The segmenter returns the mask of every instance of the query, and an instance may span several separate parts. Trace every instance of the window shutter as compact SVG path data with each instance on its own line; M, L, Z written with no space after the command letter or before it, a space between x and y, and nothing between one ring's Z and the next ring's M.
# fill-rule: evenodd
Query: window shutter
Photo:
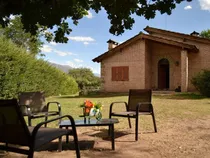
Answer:
M123 80L125 81L129 81L129 67L127 66L123 68Z
M112 81L128 81L129 79L129 67L127 66L121 66L119 67L112 67Z

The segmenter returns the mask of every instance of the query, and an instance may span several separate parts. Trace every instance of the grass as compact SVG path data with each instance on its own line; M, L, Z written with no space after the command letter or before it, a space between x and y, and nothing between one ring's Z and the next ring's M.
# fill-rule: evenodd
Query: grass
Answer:
M162 95L157 95L153 96L152 101L156 118L157 126L163 126L165 121L169 119L194 119L204 117L210 114L210 99L202 96L198 94L190 93L178 93L180 94ZM126 93L119 94L113 93L102 93L100 94L91 94L87 96L67 96L51 97L47 98L47 101L57 101L61 103L62 109L62 115L70 115L74 117L74 119L83 119L78 116L82 114L82 109L80 106L87 98L94 102L101 102L103 105L103 111L102 109L103 118L108 118L109 108L111 102L120 101L127 101L128 97ZM151 116L145 116L140 118L141 129L142 128L150 130L153 126L152 125ZM119 118L120 123L116 125L116 129L128 128L128 124L126 118ZM119 111L125 110L125 106L123 104L114 107L114 110ZM32 120L32 124L34 125L45 119L35 119L37 120ZM53 111L57 107L51 107ZM50 126L57 126L57 124L53 124Z

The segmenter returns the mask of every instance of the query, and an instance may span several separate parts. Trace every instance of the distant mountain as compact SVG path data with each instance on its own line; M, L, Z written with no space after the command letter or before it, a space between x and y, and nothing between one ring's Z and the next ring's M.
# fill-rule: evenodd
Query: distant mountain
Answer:
M68 73L71 68L72 70L72 67L68 65L62 65L50 62L50 66L51 65L66 73Z
M68 71L74 68L70 67L72 66L67 65L63 65L50 62L49 61L50 65L51 65L66 73L70 72ZM100 77L100 74L96 73L94 73L95 76Z

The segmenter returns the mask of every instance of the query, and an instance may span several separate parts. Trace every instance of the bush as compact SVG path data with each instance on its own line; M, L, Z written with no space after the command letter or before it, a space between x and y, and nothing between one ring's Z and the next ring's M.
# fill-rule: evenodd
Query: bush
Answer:
M205 96L210 97L210 70L204 70L200 72L197 75L192 78L191 82L200 93Z
M37 59L33 56L28 53L23 49L18 47L13 43L2 37L0 37L0 98L12 98L17 97L19 92L30 91L44 91L47 96L54 95L59 95L74 94L78 92L78 86L74 78L73 78L54 67L53 67L47 62L41 59Z

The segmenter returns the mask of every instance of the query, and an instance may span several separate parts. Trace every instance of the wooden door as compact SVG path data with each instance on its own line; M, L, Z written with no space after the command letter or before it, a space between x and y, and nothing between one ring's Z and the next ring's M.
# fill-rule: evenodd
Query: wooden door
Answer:
M158 89L163 90L169 89L169 63L167 59L161 59L158 64Z

